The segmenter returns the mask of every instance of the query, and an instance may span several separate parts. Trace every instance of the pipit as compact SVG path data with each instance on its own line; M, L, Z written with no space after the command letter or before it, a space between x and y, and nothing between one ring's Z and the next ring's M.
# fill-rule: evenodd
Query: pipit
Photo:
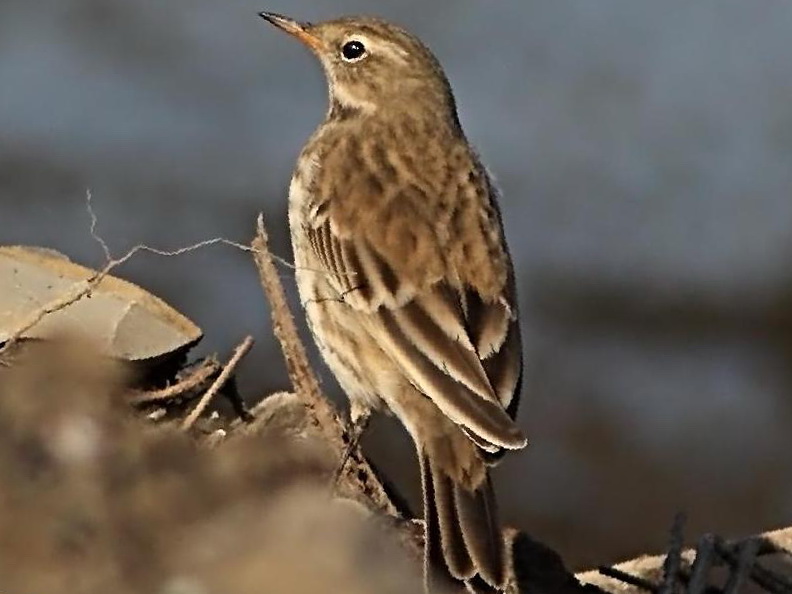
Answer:
M422 42L403 29L371 17L349 17L311 25L265 11L259 15L306 44L319 59L327 76L330 103L325 119L306 144L297 161L289 192L289 220L300 296L312 332L322 356L349 397L353 421L367 417L369 410L383 409L397 415L415 441L423 480L428 580L438 567L454 579L502 590L506 579L506 554L488 470L506 451L524 448L526 440L514 422L522 373L521 347L513 273L497 203L498 190L462 131L449 83L438 61Z

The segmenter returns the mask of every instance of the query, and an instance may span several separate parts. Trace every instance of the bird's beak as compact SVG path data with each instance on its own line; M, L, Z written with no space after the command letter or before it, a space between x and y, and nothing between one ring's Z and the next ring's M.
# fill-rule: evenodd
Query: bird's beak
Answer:
M313 50L320 50L324 45L321 39L309 31L310 23L301 23L292 19L275 13L267 12L260 12L259 16L284 31L295 37Z

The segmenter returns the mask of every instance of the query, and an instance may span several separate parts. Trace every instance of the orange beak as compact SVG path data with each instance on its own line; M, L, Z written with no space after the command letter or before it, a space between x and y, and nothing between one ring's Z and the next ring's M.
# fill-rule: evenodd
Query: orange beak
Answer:
M309 32L310 23L302 23L284 16L275 13L265 12L260 12L259 16L289 34L295 37L310 48L315 51L322 49L324 45L321 39Z

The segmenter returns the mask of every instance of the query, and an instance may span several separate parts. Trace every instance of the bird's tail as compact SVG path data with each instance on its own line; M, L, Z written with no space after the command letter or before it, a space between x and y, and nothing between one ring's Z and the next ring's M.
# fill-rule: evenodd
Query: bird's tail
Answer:
M423 451L420 455L423 488L426 543L426 563L427 589L430 593L435 583L452 580L465 581L477 592L502 592L506 579L506 561L505 546L499 522L493 490L489 474L476 490L471 490L455 482L436 465Z

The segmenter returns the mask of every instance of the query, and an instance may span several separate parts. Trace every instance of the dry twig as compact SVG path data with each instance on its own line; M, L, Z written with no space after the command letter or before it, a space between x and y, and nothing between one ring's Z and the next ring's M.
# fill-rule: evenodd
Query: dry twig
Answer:
M144 405L179 398L192 391L196 390L204 384L215 374L221 369L220 364L214 359L206 359L185 378L165 388L147 391L143 390L133 392L130 398L130 402L135 405Z
M261 285L270 304L274 335L279 341L294 390L302 400L315 427L333 449L341 460L350 440L350 434L336 409L322 393L317 379L309 363L305 349L298 335L295 323L286 300L285 293L268 246L268 238L261 213L257 220L256 234L251 247L259 273ZM403 514L388 495L384 486L363 455L355 448L344 472L346 485L339 485L346 494L365 499L369 505L391 517L402 518Z
M317 380L309 363L305 349L297 334L296 326L288 306L283 288L270 255L267 236L263 223L263 216L259 215L257 222L257 234L252 245L255 261L259 271L260 280L272 310L273 331L281 346L286 362L288 374L296 392L305 400L307 405L313 407L317 415L317 420L320 424L327 419L336 424L339 420L335 411L322 394Z
M207 391L203 395L198 403L185 419L180 427L184 430L190 430L194 424L203 412L211 400L220 390L228 380L241 360L249 351L252 348L254 341L252 336L247 336L236 348L232 356L224 367L220 374Z

